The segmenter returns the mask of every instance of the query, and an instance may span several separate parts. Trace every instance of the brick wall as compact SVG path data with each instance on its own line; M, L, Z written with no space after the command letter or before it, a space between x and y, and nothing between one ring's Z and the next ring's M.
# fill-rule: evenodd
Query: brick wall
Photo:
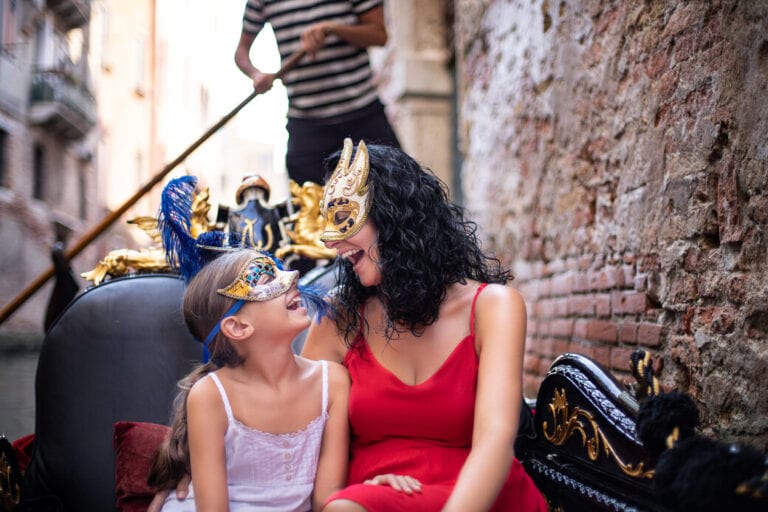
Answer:
M521 262L514 267L519 278L517 286L526 298L529 308L528 340L525 367L525 391L528 396L535 395L541 377L547 370L556 356L566 352L576 352L590 356L619 376L629 371L629 355L638 347L653 351L661 345L663 325L658 323L659 309L654 307L647 293L647 275L636 271L635 259L629 255L617 262L607 262L601 258L582 257L545 263Z
M525 374L525 393L532 395L554 357L568 351L589 355L626 381L630 353L638 346L653 352L664 386L689 392L699 402L706 430L725 438L735 438L768 447L768 148L768 102L764 91L768 76L768 3L739 1L677 1L539 0L529 1L455 0L455 27L462 184L467 208L480 225L485 243L516 271L516 285L528 300L529 320Z

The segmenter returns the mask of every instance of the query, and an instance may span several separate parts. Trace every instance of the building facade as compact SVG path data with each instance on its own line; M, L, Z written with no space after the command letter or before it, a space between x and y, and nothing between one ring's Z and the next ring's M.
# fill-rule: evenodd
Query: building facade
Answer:
M250 93L251 82L239 73L232 59L240 31L242 5L213 9L210 5L190 0L159 2L152 0L2 0L2 51L0 61L0 296L5 306L51 266L50 248L58 241L72 244L128 201L131 197ZM263 126L261 138L254 136L254 126L263 124L256 109L283 112L287 107L280 85L267 97L257 99L167 175L167 180L184 173L199 176L201 185L209 187L212 206L211 221L219 203L234 207L234 193L245 174L260 173L272 183L274 200L285 200L288 188L283 160L285 129ZM152 242L140 229L125 224L131 217L157 214L162 185L158 185L135 203L71 262L75 276L92 269L111 249L138 249ZM42 337L42 321L53 284L49 281L0 326L0 335ZM278 66L276 48L273 55L262 60L268 66ZM178 23L178 11L185 11L185 24ZM82 289L91 283L76 277Z
M2 51L0 55L0 203L0 294L6 303L51 265L50 250L56 241L67 242L80 233L99 215L96 192L98 185L94 159L94 134L97 121L93 85L88 69L90 0L2 0L1 5ZM7 321L4 330L40 331L50 283Z

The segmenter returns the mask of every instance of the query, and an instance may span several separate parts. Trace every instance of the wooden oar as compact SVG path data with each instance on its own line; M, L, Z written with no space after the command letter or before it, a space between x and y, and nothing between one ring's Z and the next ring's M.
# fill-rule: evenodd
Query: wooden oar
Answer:
M77 255L158 183L172 170L232 118L258 94L254 91L195 141L175 159L166 165L163 169L116 210L112 212L79 239L72 247L65 251L65 257L68 262ZM55 271L54 267L50 266L45 272L41 274L8 304L0 312L0 325L53 276ZM302 48L287 58L275 75L275 79L281 78L291 69L296 66L306 53Z

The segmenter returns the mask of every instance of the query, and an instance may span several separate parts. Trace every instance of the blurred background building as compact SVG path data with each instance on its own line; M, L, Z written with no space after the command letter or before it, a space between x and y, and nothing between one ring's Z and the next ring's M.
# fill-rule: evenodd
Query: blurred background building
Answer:
M84 228L98 216L98 174L95 160L97 113L94 85L88 66L90 2L79 0L58 1L4 1L2 5L2 51L0 57L0 222L0 296L8 301L50 263L50 249L55 241L65 241ZM46 293L40 293L29 302L13 320L14 330L25 332L40 331L40 313L47 300Z
M50 265L50 249L56 241L71 243L105 216L115 210L249 93L250 84L235 68L232 58L239 34L242 5L235 1L213 9L192 0L2 0L2 54L0 58L0 295L6 303ZM273 198L286 198L287 180L282 160L286 136L281 124L287 104L280 84L248 106L260 116L244 111L180 165L173 175L187 173L197 175L210 189L215 214L216 202L231 204L242 174L258 172L273 184ZM125 226L126 218L157 213L160 185L133 206L126 215L71 263L76 275L89 269L112 248L136 248L150 241L141 231ZM22 306L0 329L0 335L40 337L41 320L50 290L50 283ZM267 33L254 50L265 67L276 70L280 63ZM179 23L179 12L184 12L184 23Z
M5 306L51 266L51 247L58 241L70 246L115 210L251 92L251 82L237 70L233 58L240 31L244 0L211 3L192 0L0 0L2 47L0 55L0 301ZM452 82L449 66L447 2L415 2L401 0L384 3L391 39L386 48L370 51L374 68L378 69L381 92L405 149L434 169L448 183L452 182L451 122ZM217 205L234 206L234 191L245 174L259 173L272 184L271 202L286 200L288 191L284 157L287 134L284 129L287 104L284 88L278 81L270 92L258 97L176 168L166 179L183 174L196 175L210 190L213 222ZM11 438L31 430L34 415L33 384L37 348L43 337L43 320L53 285L50 279L0 326L0 353L5 357L0 372L0 410L13 411L1 427ZM78 276L91 269L112 249L145 247L150 241L142 231L125 223L131 217L156 214L162 185L158 185L70 262L81 290L91 284ZM259 68L274 72L280 67L274 36L266 29L258 37L251 53ZM428 22L430 31L418 29Z

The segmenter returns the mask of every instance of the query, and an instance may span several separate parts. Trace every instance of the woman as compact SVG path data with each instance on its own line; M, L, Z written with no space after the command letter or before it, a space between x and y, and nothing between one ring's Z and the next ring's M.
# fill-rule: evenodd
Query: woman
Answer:
M335 317L311 326L302 356L345 363L352 381L349 407L352 439L348 487L330 496L323 511L546 510L546 504L513 453L522 396L522 373L526 324L525 302L517 291L504 285L512 275L481 251L475 235L476 224L465 220L461 208L449 202L443 184L402 151L388 147L359 144L353 161L351 140L347 139L335 170L326 185L322 208L328 224L321 238L329 248L336 248L341 260Z

